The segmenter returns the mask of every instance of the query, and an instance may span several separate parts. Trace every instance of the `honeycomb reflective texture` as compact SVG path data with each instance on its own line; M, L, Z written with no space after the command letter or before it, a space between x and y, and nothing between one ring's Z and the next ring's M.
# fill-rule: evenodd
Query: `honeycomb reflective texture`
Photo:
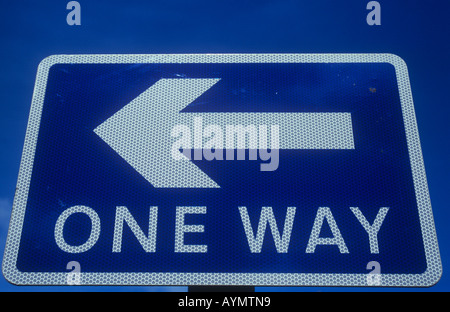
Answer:
M367 286L367 262L378 261L381 268L381 286L429 286L438 281L442 271L406 64L399 57L389 54L275 54L235 55L206 54L202 55L59 55L46 58L39 66L24 146L3 266L4 276L14 284L67 284L67 262L78 261L81 267L80 283L87 285L315 285ZM218 83L202 94L180 112L190 127L196 114L212 114L203 120L204 126L213 122L215 113L273 113L289 115L293 113L337 113L324 121L319 133L327 132L328 123L342 123L351 115L353 140L343 149L324 147L279 150L279 169L266 172L259 171L262 160L223 161L191 160L194 164L221 188L156 188L93 130L162 79L221 79ZM246 233L253 232L255 242L261 218L268 220L260 252L252 253ZM124 145L126 153L133 154L131 141L140 142L142 133L130 132ZM378 253L372 248L375 243L365 230L369 225L378 230ZM121 245L113 233L116 218L123 221ZM176 222L185 224L183 247L176 237ZM157 218L156 245L153 252L149 230ZM333 239L338 231L345 242L346 250ZM313 227L317 217L323 221L319 233ZM188 207L183 220L175 207ZM242 218L239 207L246 207L248 218ZM388 207L383 218L377 216L381 207ZM301 132L306 126L298 125L290 133ZM310 243L316 248L307 250L310 237L319 239ZM160 136L160 129L154 129L146 134ZM334 133L333 145L344 136ZM152 166L151 159L144 159L142 166ZM148 239L147 253L140 243ZM316 142L311 136L305 141Z

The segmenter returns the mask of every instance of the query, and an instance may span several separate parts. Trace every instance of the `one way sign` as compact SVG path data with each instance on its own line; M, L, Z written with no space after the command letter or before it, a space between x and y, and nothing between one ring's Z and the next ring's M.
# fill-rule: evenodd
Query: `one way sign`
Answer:
M442 271L406 64L397 56L390 54L196 54L190 55L55 55L42 60L38 70L3 264L3 274L11 283L42 285L78 284L83 285L156 285L405 286L429 286L438 282Z

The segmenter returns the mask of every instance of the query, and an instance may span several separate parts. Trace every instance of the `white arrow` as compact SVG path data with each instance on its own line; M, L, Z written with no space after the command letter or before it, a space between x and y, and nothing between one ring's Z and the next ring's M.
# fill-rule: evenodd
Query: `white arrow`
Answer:
M189 124L193 117L201 117L205 122L222 126L229 125L278 125L280 133L279 144L279 149L354 149L352 126L350 113L181 113L179 112L219 81L221 79L193 79L180 78L176 79L161 79L100 125L93 131L140 174L156 188L216 188L221 187L190 161L181 161L174 159L171 153L171 148L174 140L171 136L171 131L175 125Z

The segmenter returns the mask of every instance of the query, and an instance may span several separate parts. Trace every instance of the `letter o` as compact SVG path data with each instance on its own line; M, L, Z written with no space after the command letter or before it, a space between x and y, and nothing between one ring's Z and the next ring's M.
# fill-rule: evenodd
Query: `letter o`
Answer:
M56 243L60 249L68 253L81 253L86 251L93 247L97 241L99 237L100 233L100 219L98 215L92 208L85 206L72 206L61 213L56 222L54 234ZM90 218L92 227L90 235L86 242L80 245L76 246L68 245L63 236L63 231L66 220L74 213L84 213Z

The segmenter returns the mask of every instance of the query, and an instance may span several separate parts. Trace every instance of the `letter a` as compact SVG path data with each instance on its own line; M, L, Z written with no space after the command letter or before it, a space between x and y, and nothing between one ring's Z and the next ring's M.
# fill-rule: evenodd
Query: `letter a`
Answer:
M68 10L72 10L72 11L68 13L66 20L68 25L72 26L75 25L81 25L81 8L79 2L75 1L71 1L67 3L66 9Z
M367 4L366 9L369 10L373 10L369 12L366 19L368 25L372 26L375 25L381 25L381 9L380 5L378 1L371 1Z

